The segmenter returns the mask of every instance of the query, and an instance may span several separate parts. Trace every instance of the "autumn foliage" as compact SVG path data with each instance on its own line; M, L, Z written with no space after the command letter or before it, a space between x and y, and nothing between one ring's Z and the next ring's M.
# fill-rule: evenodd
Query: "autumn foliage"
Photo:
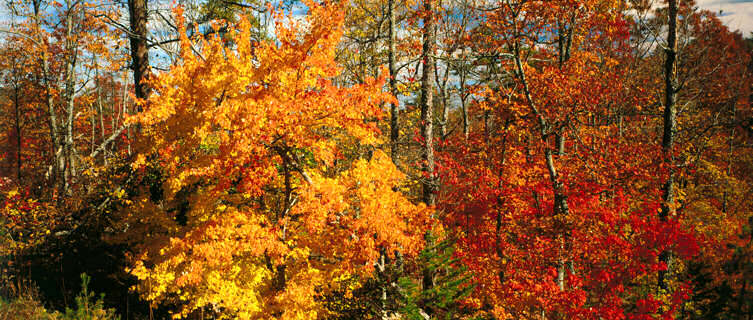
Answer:
M751 73L753 43L692 1L557 0L553 1L295 1L282 3L209 1L154 9L150 1L128 1L128 11L106 2L29 0L9 4L11 21L0 29L0 146L0 315L23 305L50 307L49 317L84 318L90 300L102 316L129 319L179 318L184 319L741 319L753 315L753 215ZM91 290L107 294L97 300Z
M318 288L336 279L370 272L381 250L414 255L420 247L428 212L425 207L413 204L397 190L404 178L382 151L376 151L369 159L343 160L350 147L368 148L378 142L373 122L381 118L380 104L393 99L381 91L384 79L370 79L363 84L347 87L336 86L329 80L339 72L333 60L342 18L339 6L308 3L307 31L301 32L296 24L277 24L277 42L249 43L249 24L243 21L232 36L235 46L233 53L218 36L199 43L202 49L194 54L186 37L181 40L181 64L150 82L157 93L145 102L147 110L134 118L142 127L146 148L133 165L142 170L148 163L160 166L166 177L163 203L174 201L180 196L189 198L183 225L177 219L153 222L162 230L138 258L132 273L143 282L139 286L146 298L157 302L173 298L187 302L183 315L209 304L220 307L241 318L276 317L307 320L325 312L314 303ZM168 210L143 197L126 210L148 216L171 216Z

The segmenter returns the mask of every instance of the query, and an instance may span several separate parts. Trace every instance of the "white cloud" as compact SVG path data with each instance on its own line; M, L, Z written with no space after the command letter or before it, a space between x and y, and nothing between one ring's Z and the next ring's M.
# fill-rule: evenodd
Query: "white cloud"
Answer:
M728 26L732 30L740 30L747 38L753 30L753 0L698 0L698 7L709 10L718 14L721 10L720 20Z

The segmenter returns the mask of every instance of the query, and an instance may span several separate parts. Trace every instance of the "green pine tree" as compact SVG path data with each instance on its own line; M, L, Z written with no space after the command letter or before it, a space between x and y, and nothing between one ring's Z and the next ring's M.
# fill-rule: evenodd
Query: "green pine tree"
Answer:
M424 270L433 277L434 285L430 288L423 288L410 277L401 277L399 286L403 289L402 313L406 319L425 320L427 315L431 315L431 319L455 319L467 313L458 302L470 294L474 287L471 283L471 276L465 267L459 263L458 259L454 258L454 243L450 238L436 243L436 236L428 235L430 241L426 242L431 244L420 253L419 262Z
M113 309L106 309L103 302L104 294L100 295L99 299L95 299L95 293L88 290L88 288L91 278L85 273L81 273L82 287L81 291L76 298L76 309L66 308L66 311L62 318L64 320L119 320Z

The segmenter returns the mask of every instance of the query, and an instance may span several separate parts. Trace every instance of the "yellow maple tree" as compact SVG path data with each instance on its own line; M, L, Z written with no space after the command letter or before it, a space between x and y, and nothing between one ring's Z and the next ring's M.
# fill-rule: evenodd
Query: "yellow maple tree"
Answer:
M162 185L164 193L157 198L146 195L134 200L128 209L134 230L141 227L147 239L130 272L140 280L137 288L145 298L156 303L169 302L180 306L173 316L180 318L200 309L216 311L226 317L255 318L310 319L325 316L316 298L326 293L324 284L347 275L370 275L381 252L411 254L419 252L428 215L425 206L412 204L399 190L405 178L384 153L371 149L378 140L374 120L382 118L382 104L395 99L383 91L384 79L370 79L359 85L344 87L331 81L341 71L334 62L335 49L342 32L343 4L306 2L308 13L303 20L277 13L276 40L259 43L251 40L251 24L242 18L231 37L189 40L182 31L180 63L150 81L155 93L145 104L145 111L129 120L139 124L144 143L135 165L136 170L156 165L166 178ZM340 146L356 146L365 156L352 156L355 151Z

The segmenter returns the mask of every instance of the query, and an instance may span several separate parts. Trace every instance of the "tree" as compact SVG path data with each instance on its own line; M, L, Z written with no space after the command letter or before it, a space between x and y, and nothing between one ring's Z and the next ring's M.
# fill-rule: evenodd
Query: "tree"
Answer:
M665 86L664 112L663 115L664 123L663 127L662 144L665 160L672 166L674 142L674 137L676 129L675 101L677 88L677 82L675 72L676 67L677 35L677 16L678 6L676 0L668 0L668 7L667 11L668 21L667 41L665 50L666 56L664 68ZM667 220L671 212L673 212L674 200L674 178L673 169L670 167L669 175L663 187L664 197L664 202L659 215L661 219ZM667 289L665 278L667 273L661 270L658 276L659 286L663 289ZM660 258L669 268L670 260L670 252L662 252Z
M478 50L488 57L481 60L490 74L480 106L489 116L484 121L485 137L469 138L468 146L458 142L448 144L446 156L441 154L444 202L441 207L450 213L445 224L453 227L459 238L459 254L482 285L470 300L498 318L566 318L570 317L637 318L649 315L674 315L687 291L678 283L670 296L656 297L642 291L650 286L646 281L662 267L657 257L664 248L675 250L685 259L693 256L698 248L691 228L674 221L661 221L655 216L660 200L644 198L641 194L659 194L662 183L648 169L662 166L649 155L660 152L655 144L626 139L616 120L623 105L631 105L632 88L619 85L631 73L621 69L631 57L623 4L609 1L596 1L587 3L512 1L488 9L486 19L474 32Z
M418 253L427 209L412 204L398 191L404 177L385 154L377 150L370 159L348 160L343 154L356 151L343 146L367 147L377 142L375 127L364 120L381 117L381 105L394 99L382 91L383 79L368 79L362 84L349 87L336 87L329 80L340 72L333 62L343 17L341 5L307 2L306 32L295 22L277 23L277 41L251 42L250 22L243 20L233 38L238 47L228 49L217 36L201 41L200 51L194 54L183 29L181 43L182 63L150 82L156 93L147 102L148 109L132 120L141 124L145 144L135 165L142 170L147 163L155 163L165 175L164 194L152 201L146 193L126 210L137 213L132 219L146 222L144 233L149 237L131 272L141 280L139 288L147 300L180 304L179 316L213 305L215 311L243 318L262 317L313 318L325 311L316 298L326 285L345 275L370 276L380 251L393 252L397 249L408 256Z
M148 9L147 0L129 0L128 3L130 28L129 35L134 84L134 91L137 99L147 99L150 94L150 88L146 85L145 80L150 70L148 49L147 42L147 35ZM138 110L141 111L141 105Z

